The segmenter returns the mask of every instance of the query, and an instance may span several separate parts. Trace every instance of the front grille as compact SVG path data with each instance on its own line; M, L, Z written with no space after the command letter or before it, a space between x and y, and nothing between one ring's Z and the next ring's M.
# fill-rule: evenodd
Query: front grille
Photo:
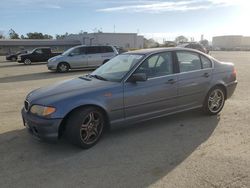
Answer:
M28 111L30 106L29 102L26 100L24 102L24 107L25 111Z

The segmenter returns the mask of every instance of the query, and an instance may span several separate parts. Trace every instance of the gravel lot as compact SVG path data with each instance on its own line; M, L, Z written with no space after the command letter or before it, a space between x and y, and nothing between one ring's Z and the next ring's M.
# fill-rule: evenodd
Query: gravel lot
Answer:
M250 187L250 56L250 52L212 52L212 55L220 60L234 62L236 66L239 84L235 93L226 103L224 108L220 115L216 117L205 116L198 110L187 112L134 125L128 125L114 129L107 133L96 146L88 150L82 150L69 144L64 139L55 144L40 142L32 139L23 126L20 114L24 98L29 91L39 87L54 83L60 80L67 79L82 75L85 71L78 71L62 74L48 72L45 64L27 66L12 62L5 62L3 57L0 57L0 115L1 119L0 126L0 187L7 187L106 187L171 187L175 188L212 187Z

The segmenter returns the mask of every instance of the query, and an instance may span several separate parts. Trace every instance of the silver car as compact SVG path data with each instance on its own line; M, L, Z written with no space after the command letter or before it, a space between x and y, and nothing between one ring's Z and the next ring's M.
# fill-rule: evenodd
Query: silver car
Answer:
M212 57L196 50L177 48L165 48L161 49L149 49L123 53L113 58L90 74L49 86L35 90L26 96L22 113L24 124L32 134L39 138L47 140L53 140L59 138L64 134L72 143L84 148L89 148L96 144L100 138L105 128L122 124L129 124L197 108L202 108L208 115L217 115L222 109L226 99L229 99L234 92L237 84L236 76L236 72L233 64L220 62Z
M111 46L88 46L82 45L80 46L72 47L66 51L61 55L59 55L48 60L48 62L47 66L49 70L54 70L58 72L67 72L71 69L88 68L95 68L105 63L112 58L117 55L118 55L118 53L115 47Z

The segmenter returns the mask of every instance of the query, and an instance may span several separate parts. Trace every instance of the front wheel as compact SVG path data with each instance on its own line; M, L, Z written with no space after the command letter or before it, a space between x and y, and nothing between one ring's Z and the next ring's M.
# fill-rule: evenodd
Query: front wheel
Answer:
M31 64L31 60L29 59L25 59L24 62L25 65L30 65Z
M63 73L64 72L68 72L70 67L69 67L68 63L59 63L57 67L57 72Z
M203 106L205 113L209 114L210 115L215 115L219 113L222 109L224 105L225 101L225 94L224 90L220 87L215 87L209 91L207 96L204 102Z
M11 60L12 61L16 61L18 59L16 57L12 57Z
M80 147L84 149L87 149L95 145L99 140L103 132L105 123L105 119L103 114L99 109L92 107L88 107L86 108L82 108L75 111L71 114L67 121L66 128L66 135L68 139L71 143Z

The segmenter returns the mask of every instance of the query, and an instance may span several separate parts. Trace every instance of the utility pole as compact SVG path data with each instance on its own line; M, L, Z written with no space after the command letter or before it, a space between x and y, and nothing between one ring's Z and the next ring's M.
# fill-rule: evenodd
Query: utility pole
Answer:
M115 29L116 31L116 26L114 24L114 33L116 32Z

